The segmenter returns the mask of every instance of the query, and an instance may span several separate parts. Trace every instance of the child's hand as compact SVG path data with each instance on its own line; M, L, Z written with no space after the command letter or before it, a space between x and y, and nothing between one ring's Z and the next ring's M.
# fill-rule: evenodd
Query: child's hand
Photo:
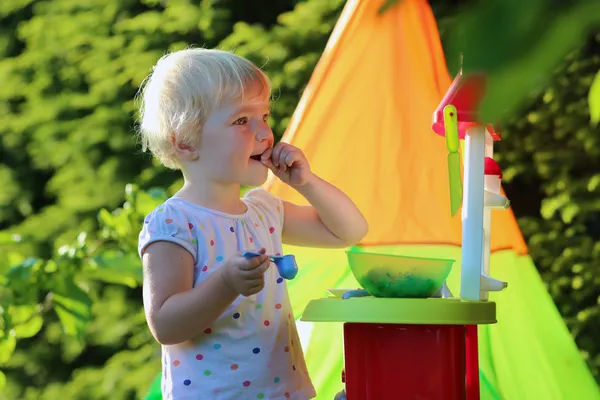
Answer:
M264 274L270 265L270 258L264 255L266 251L263 247L260 251L261 255L248 259L244 258L240 253L227 260L222 269L223 276L225 283L229 288L246 297L260 292L264 287Z
M299 187L305 185L308 181L312 173L307 159L301 150L289 144L280 142L271 149L266 150L261 157L261 162L273 172L283 182L295 187Z

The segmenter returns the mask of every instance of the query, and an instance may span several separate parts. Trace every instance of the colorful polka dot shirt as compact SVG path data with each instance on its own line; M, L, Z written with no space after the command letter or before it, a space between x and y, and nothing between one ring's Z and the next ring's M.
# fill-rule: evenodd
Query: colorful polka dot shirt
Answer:
M315 391L308 374L290 303L286 284L273 265L265 274L265 288L257 294L249 297L239 296L221 316L191 344L162 346L162 393L165 400L209 399L213 400L280 399L305 400L315 398ZM243 199L248 211L240 215L230 215L205 208L178 198L171 198L152 212L146 219L139 237L139 254L154 241L170 241L180 245L193 255L195 286L204 281L236 252L265 248L268 254L278 255L282 252L281 237L283 222L283 208L281 200L262 189L252 189Z

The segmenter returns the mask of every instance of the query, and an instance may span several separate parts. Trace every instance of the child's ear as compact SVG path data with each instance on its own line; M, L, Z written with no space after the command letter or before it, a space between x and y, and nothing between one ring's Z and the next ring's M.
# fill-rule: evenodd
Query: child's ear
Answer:
M170 142L174 150L178 157L184 160L189 161L194 161L198 159L198 153L195 147L191 145L178 142L175 135L170 135Z

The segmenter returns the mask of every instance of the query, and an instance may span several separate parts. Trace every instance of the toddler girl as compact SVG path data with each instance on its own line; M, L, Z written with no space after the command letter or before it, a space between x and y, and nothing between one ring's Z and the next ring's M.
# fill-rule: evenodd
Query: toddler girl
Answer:
M269 114L270 84L264 73L248 60L224 51L201 49L189 49L169 54L161 58L144 84L140 98L140 134L144 150L148 149L167 167L181 170L185 184L175 195L148 215L139 237L139 250L144 270L144 305L148 324L153 335L162 345L162 391L164 399L201 399L230 400L253 399L287 399L304 400L316 397L308 375L290 304L286 283L266 256L282 254L282 242L303 246L344 247L357 243L367 233L367 224L357 207L340 191L312 173L303 152L285 142L274 145L273 134L267 122ZM240 200L240 186L261 186L266 180L269 169L280 179L303 195L311 206L299 206L283 201L260 188L253 188ZM263 255L248 259L240 256L243 251L258 251Z

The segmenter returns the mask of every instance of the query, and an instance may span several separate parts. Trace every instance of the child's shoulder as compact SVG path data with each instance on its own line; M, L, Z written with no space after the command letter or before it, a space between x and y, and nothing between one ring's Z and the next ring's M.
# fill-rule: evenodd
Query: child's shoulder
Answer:
M172 224L176 222L180 222L185 219L192 217L194 213L186 205L175 198L169 198L163 203L154 208L145 218L144 223L146 224L157 224L161 225L166 224Z
M186 222L186 224L191 221L185 221L188 220L194 220L199 221L211 219L222 214L222 213L216 211L199 205L178 197L171 197L163 203L158 206L146 216L146 223L155 222L163 222L168 219L173 221L177 220Z
M197 240L194 234L192 221L194 221L192 213L186 209L185 204L179 204L171 198L158 206L145 217L143 226L139 235L138 246L138 251L141 256L147 246L152 243L158 241L167 241L179 244L191 253L195 261L196 257L196 248Z
M143 229L152 232L173 234L173 231L189 230L196 231L195 226L202 227L210 225L215 225L215 219L218 225L219 215L213 211L180 198L173 197L158 206L145 217Z
M279 209L282 205L282 200L265 190L264 188L259 187L248 190L244 195L244 198L250 203L259 205L259 206L276 209L279 211Z

